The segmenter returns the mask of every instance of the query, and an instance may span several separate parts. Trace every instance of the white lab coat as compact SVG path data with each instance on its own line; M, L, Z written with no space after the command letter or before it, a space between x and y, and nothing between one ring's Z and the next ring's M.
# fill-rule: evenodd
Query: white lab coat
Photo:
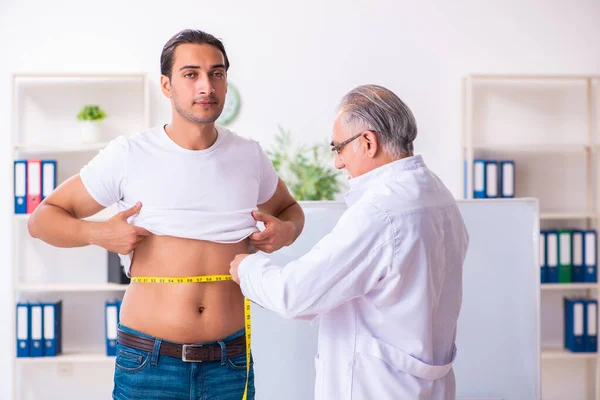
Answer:
M383 166L350 181L351 189L345 196L348 208L331 233L322 239L309 253L285 266L276 266L263 254L250 255L240 264L239 273L242 291L252 301L287 318L319 319L318 353L315 359L316 376L315 400L368 400L455 399L455 382L452 365L456 356L455 340L457 323L462 297L462 267L468 245L468 235L454 198L435 174L428 169L420 156L413 156Z

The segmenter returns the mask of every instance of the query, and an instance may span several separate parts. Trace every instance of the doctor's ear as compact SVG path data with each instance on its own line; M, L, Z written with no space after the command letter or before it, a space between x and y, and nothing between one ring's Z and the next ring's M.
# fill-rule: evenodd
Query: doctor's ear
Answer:
M375 157L377 153L378 149L379 146L377 137L375 133L371 131L365 131L364 135L363 136L367 151L367 155L371 158Z
M170 80L169 76L161 75L161 90L163 93L167 98L171 98L172 97L171 90Z

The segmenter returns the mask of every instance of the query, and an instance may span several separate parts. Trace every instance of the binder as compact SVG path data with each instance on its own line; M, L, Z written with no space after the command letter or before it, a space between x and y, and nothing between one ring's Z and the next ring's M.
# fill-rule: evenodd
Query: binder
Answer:
M27 160L27 184L27 213L30 214L34 211L41 202L42 182L41 173L42 175L41 164L41 160Z
M584 232L584 255L585 253L584 262L584 278L585 282L593 283L597 282L597 234L596 230L588 230Z
M57 178L56 167L56 160L42 160L41 172L42 182L41 200L43 201L56 187Z
M588 299L585 301L586 305L585 320L586 328L584 346L584 352L597 352L598 348L597 343L598 319L598 304L596 299Z
M14 210L15 214L27 214L27 160L15 160L14 163Z
M500 197L505 198L515 198L515 165L514 161L510 160L505 160L500 162L500 178L501 188Z
M498 198L498 174L498 163L495 161L485 161L485 198Z
M107 356L116 356L117 338L118 318L119 310L119 306L117 301L109 302L107 300L105 308L105 326L106 348L106 352Z
M43 357L43 314L42 305L38 303L30 304L31 315L30 354L31 357Z
M539 240L539 252L540 274L540 283L546 283L547 279L547 274L546 251L546 232L541 230Z
M44 330L43 334L44 338L44 356L56 356L62 353L62 301L51 303L43 303L43 314Z
M572 270L571 265L572 255L571 230L558 230L559 238L559 242L558 251L559 255L558 276L558 283L570 283L571 281Z
M564 310L565 334L564 333L565 348L573 352L584 352L585 310L585 300L564 298L563 302Z
M473 198L485 198L486 193L486 189L485 187L486 183L485 170L485 160L477 159L473 161Z
M112 252L108 251L107 264L107 268L108 272L107 276L108 282L112 283L121 284L129 284L131 280L126 274L120 258L119 254Z
M29 338L31 330L30 325L30 308L28 304L24 303L17 303L16 308L16 347L17 345L16 356L19 357L29 357Z
M572 232L572 282L584 282L584 265L583 261L584 249L584 232L576 230Z
M546 283L558 283L558 231L547 231L546 234L547 254L546 257L547 266L546 275Z

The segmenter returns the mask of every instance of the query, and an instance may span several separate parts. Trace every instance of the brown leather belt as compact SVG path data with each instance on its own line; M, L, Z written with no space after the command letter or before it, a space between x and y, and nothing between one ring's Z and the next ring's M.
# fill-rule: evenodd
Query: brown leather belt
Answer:
M180 359L187 362L217 361L221 361L222 353L221 346L217 343L208 345L194 344L180 344L163 341L160 345L160 354ZM152 352L156 341L153 339L142 337L123 331L119 329L118 332L117 341L123 345L140 350L145 351ZM226 358L230 358L245 354L245 336L242 336L225 343Z

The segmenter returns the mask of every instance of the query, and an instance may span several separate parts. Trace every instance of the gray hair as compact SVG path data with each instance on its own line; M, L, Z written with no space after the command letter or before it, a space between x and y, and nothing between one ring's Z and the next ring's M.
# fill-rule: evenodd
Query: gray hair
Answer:
M343 113L342 121L346 127L360 128L374 131L383 148L393 157L398 158L413 155L413 143L417 134L417 128L414 116L409 108L390 90L378 85L363 85L355 88L346 94L342 99L338 107L338 112Z

